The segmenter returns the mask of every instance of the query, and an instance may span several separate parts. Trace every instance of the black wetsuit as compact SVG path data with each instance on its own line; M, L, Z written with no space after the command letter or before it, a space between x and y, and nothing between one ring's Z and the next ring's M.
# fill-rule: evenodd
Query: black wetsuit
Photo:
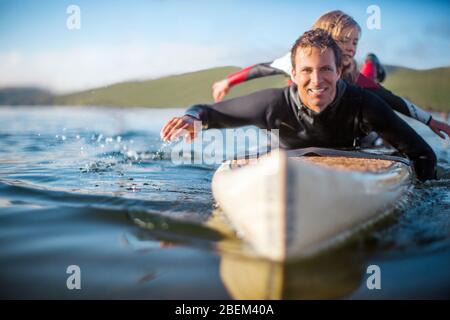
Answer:
M264 90L242 97L232 99L210 105L193 105L185 113L202 121L204 128L221 128L251 125L266 129L279 129L281 147L289 149L311 147L350 148L354 147L355 140L366 135L371 131L375 131L384 139L412 161L417 177L421 180L425 180L435 178L436 157L430 146L380 98L367 90L350 85L343 81L338 81L336 96L332 104L318 114L306 107L300 102L296 86L294 85L285 88Z
M394 110L419 121L427 125L430 123L432 116L427 112L423 110L418 106L409 101L394 94L369 77L367 77L367 73L363 70L358 75L355 85L369 90L381 98ZM289 77L291 73L291 55L289 53L280 58L270 62L253 65L240 70L232 74L227 77L230 88L231 87L243 82L258 78L275 75L284 75ZM379 65L375 68L378 72L382 68L378 60L374 63Z

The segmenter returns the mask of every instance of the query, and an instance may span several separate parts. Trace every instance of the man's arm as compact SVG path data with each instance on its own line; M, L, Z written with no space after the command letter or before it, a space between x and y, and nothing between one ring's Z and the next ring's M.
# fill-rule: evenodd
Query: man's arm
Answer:
M430 127L430 129L438 135L443 139L445 139L445 135L442 134L442 132L446 134L450 137L450 126L443 122L437 120L433 118L431 114L425 111L418 106L414 104L410 101L404 98L398 96L394 94L390 91L381 86L378 88L369 88L370 91L374 93L385 101L392 109L418 121Z
M450 127L447 123L439 121L433 118L432 115L413 103L406 99L398 96L367 77L360 73L358 77L356 85L369 90L384 100L390 107L396 111L423 123L429 127L436 134L443 139L445 139L445 134L450 137Z
M402 153L406 155L412 162L418 179L422 181L436 178L436 164L437 160L434 152L430 146L425 142L423 138L419 135L404 121L380 98L369 91L365 91L363 100L362 113L363 122L367 129L375 131L384 139Z
M409 101L392 93L392 92L380 86L379 88L369 88L369 90L384 100L392 109L405 115L421 122L427 125L431 119L431 114L423 110Z
M195 105L187 109L183 117L176 117L172 119L165 125L161 131L161 138L165 141L169 141L189 133L191 138L195 137L194 129L195 125L194 120L201 121L201 127L206 129L211 128L226 128L253 125L263 128L268 128L268 118L276 108L275 106L284 98L284 89L266 89L249 95L228 100L210 105L206 104Z

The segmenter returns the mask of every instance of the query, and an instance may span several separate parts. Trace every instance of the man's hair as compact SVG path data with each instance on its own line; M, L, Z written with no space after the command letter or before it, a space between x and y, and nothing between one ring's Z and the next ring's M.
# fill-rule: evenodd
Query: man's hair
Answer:
M291 61L293 69L295 69L295 62L298 49L311 48L315 48L319 49L322 54L325 51L330 48L334 54L337 70L341 70L341 51L337 44L332 38L325 30L321 29L316 29L305 32L296 40L291 50Z

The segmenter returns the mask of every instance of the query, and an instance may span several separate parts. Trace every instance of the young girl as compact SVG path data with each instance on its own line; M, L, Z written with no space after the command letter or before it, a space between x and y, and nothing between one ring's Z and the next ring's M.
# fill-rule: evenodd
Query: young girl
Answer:
M450 126L447 124L434 119L430 114L408 100L394 94L380 85L376 80L380 82L384 79L384 73L378 60L375 55L369 54L361 71L357 71L357 65L354 59L359 38L361 33L361 29L357 22L350 16L338 10L327 13L321 16L313 25L313 29L320 28L328 32L337 43L342 51L342 73L341 78L352 84L365 88L382 98L393 109L407 116L415 119L429 126L436 134L445 139L443 132L450 136ZM262 63L247 67L237 72L218 82L214 83L213 88L213 96L216 102L221 101L228 92L231 87L242 82L261 77L279 74L291 75L291 55L289 53L284 56L269 63Z

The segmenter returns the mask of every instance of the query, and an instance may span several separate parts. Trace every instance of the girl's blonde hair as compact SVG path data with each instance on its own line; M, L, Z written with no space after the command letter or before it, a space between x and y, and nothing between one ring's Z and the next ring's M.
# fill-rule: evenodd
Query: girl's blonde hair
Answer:
M326 13L317 19L313 25L312 29L316 29L319 28L324 30L336 41L340 41L344 36L343 31L349 28L355 28L361 35L361 28L357 22L350 16L339 10L334 10ZM359 72L358 73L357 64L353 58L349 66L344 67L342 70L341 78L351 83L355 83Z

